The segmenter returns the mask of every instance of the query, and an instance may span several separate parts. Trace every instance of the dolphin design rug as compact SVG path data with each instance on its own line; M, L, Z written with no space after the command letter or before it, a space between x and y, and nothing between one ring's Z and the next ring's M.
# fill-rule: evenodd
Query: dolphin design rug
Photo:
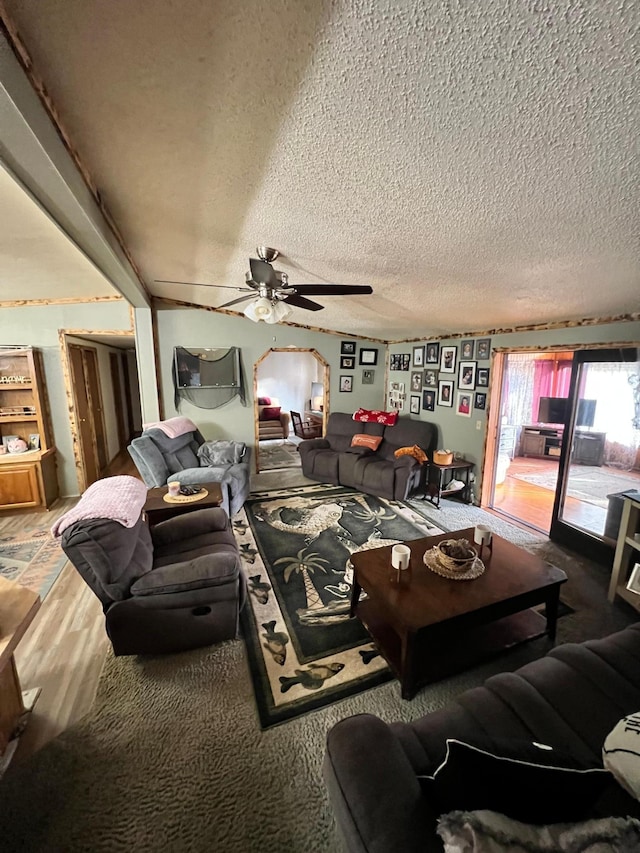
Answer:
M243 626L261 724L264 729L391 679L391 673L358 619L349 619L352 570L349 557L355 552L443 532L418 510L403 502L386 500L341 487L317 485L253 493L233 522L249 587L249 601L243 612Z

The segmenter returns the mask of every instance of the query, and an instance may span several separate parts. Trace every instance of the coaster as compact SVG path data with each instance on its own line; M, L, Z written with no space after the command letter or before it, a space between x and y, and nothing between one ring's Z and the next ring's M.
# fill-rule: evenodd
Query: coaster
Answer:
M206 488L202 487L201 491L194 495L182 495L172 496L167 493L163 496L163 500L168 503L188 503L197 501L202 499L209 494Z

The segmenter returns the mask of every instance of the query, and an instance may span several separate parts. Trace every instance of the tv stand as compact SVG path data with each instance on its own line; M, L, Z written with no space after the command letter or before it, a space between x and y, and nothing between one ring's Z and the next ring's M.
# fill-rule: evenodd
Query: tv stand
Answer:
M559 459L563 441L564 425L536 424L524 425L522 429L520 455L524 457L547 458ZM593 465L599 467L603 464L606 433L596 432L578 428L574 434L574 444L571 462L575 464Z

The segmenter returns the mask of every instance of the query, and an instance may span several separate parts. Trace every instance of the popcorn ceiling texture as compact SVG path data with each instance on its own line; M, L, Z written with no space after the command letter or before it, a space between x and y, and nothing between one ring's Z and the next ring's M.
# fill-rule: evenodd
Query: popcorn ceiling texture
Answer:
M640 4L618 0L556 0L552 2L357 0L190 1L140 0L134 4L95 0L4 0L69 133L96 182L152 292L168 297L215 306L235 297L233 291L151 283L158 277L240 286L257 243L277 247L284 255L274 266L289 273L291 283L331 282L372 284L374 296L319 298L325 309L314 314L295 308L292 321L388 339L611 315L639 310L639 255Z

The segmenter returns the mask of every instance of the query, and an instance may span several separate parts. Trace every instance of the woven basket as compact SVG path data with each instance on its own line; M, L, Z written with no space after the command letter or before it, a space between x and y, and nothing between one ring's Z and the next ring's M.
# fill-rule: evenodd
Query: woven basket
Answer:
M448 552L453 545L460 547L461 540L444 540L436 545L439 560L444 567L450 571L455 572L463 572L471 568L479 553L467 543L467 547L465 547L465 556L461 558L457 557L452 557Z
M453 459L453 452L434 451L433 456L433 463L441 465L447 465L452 463Z

